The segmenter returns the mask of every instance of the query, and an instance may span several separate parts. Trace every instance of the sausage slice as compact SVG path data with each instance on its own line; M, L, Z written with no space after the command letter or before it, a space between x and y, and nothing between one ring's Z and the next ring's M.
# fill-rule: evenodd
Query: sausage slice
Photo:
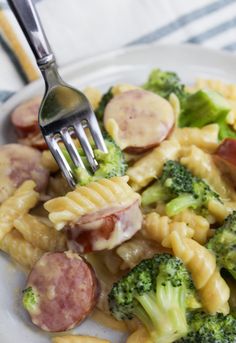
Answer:
M106 129L120 147L121 149L131 153L140 153L158 145L168 136L174 124L175 119L173 109L167 100L151 92L140 89L136 89L134 90L126 91L115 97L106 105L104 116L104 125Z
M71 329L77 325L88 316L96 304L99 291L98 283L94 272L91 266L86 262L77 254L68 251L61 253L47 253L43 255L35 265L29 276L26 288L23 292L23 303L31 318L33 323L44 331L55 332L63 331Z
M137 200L127 207L119 207L115 208L113 207L80 217L76 223L72 223L65 228L68 236L68 243L71 249L83 253L94 251L98 251L108 249L113 249L114 247L131 238L137 231L141 229L142 223L142 214L139 205L139 200Z
M49 177L49 173L47 169L42 166L41 161L41 153L37 150L33 148L24 146L19 144L8 144L0 146L0 203L2 202L12 194L16 188L22 184L26 180L30 179L35 181L37 186L36 189L37 191L42 192L46 189Z
M39 109L41 102L41 97L37 97L23 103L17 107L15 109L12 113L11 116L11 120L13 125L16 129L17 132L20 137L25 137L30 133L37 131L39 131L38 122L38 115Z

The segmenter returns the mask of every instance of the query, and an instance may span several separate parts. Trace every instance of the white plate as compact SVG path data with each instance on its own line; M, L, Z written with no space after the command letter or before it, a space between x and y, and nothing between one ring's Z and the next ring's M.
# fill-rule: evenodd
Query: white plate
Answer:
M229 54L201 48L197 46L147 45L124 49L68 66L62 70L63 78L73 85L81 89L88 85L99 87L103 92L111 85L124 82L138 85L143 83L146 79L151 69L155 67L176 71L185 83L191 83L198 77L218 78L230 82L236 82L236 57ZM0 273L1 277L0 290L0 343L16 343L20 342L29 343L50 343L49 335L43 333L31 325L20 305L21 292L20 291L24 285L25 279L25 275L15 268L12 264L6 257L2 255L0 261ZM24 89L9 100L0 108L0 145L14 140L14 135L11 127L9 124L9 118L8 114L13 110L16 105L37 94L43 94L43 81L37 81L24 88ZM90 320L86 320L80 327L73 331L73 333L82 333L110 339L114 343L118 343L126 341L124 335L109 330L98 325Z

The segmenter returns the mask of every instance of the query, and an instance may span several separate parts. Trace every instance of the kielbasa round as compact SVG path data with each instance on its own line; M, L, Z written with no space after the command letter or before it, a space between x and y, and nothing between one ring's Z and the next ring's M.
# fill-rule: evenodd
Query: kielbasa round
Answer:
M108 132L120 147L121 149L131 153L141 153L160 144L169 134L174 125L175 118L173 109L168 101L152 92L140 89L136 89L124 92L110 100L105 109L104 116L104 126Z
M0 146L0 203L9 197L15 190L19 186L26 180L34 180L37 186L36 189L37 191L41 192L45 191L48 183L49 177L49 173L47 169L41 164L41 153L37 150L33 148L18 144L8 144Z
M77 254L67 250L67 252L45 253L38 261L33 268L29 276L23 298L23 303L31 318L33 323L45 331L54 332L65 331L73 328L86 318L93 309L97 301L99 293L98 281L92 268L88 263Z
M37 131L39 131L38 122L38 113L42 98L41 97L37 97L21 104L15 108L11 115L11 121L17 132L20 137L25 137L30 133Z
M66 226L65 229L67 233L69 247L73 250L81 253L85 253L93 251L98 251L108 249L112 249L133 236L137 231L141 229L142 223L142 214L139 205L139 200L137 200L127 207L108 208L104 210L97 211L97 212L80 217L76 223L72 223Z
M23 103L18 106L14 110L11 115L11 121L16 131L18 138L18 142L24 145L31 146L36 148L40 150L44 150L47 149L47 145L41 133L38 121L38 114L42 98L40 97L35 97L30 100Z

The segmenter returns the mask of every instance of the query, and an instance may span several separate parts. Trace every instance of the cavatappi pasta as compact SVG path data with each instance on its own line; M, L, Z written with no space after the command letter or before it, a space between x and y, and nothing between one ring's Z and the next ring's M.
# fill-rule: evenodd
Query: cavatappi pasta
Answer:
M142 261L155 255L167 253L181 260L191 276L199 298L203 311L211 314L222 313L226 316L235 306L235 295L236 283L222 274L215 256L207 248L207 242L224 222L225 218L236 209L236 195L235 186L224 171L215 164L213 157L219 146L219 137L220 125L214 122L202 127L178 127L178 120L181 115L181 102L176 94L172 92L166 99L171 104L175 117L175 121L165 138L157 144L146 149L135 150L132 146L125 149L124 156L127 167L125 174L104 178L100 178L71 190L62 176L52 155L48 150L44 150L41 155L42 166L49 175L47 187L39 191L37 181L25 178L12 194L0 206L0 250L29 272L38 260L47 253L57 253L73 250L82 255L84 261L92 266L100 285L99 296L92 318L107 327L129 334L125 343L155 343L137 318L119 321L112 317L109 311L108 295L114 283ZM219 195L220 201L211 198L204 209L194 208L186 208L168 218L166 200L161 200L148 207L142 206L142 192L160 178L165 162L176 161L187 168L195 176L201 179ZM226 121L236 132L236 85L228 85L220 81L198 79L194 87L186 87L190 91L207 88L222 94L230 104L232 111L228 113ZM95 337L91 336L66 335L51 337L52 343L109 343L109 340ZM130 84L119 84L112 87L109 96L117 99L126 92L142 91L141 87ZM100 90L88 86L84 91L95 111L99 108L102 97ZM132 233L130 228L136 220L140 223ZM103 243L108 241L112 235L112 245ZM117 139L116 143L122 148L122 143ZM113 234L116 227L120 235ZM53 290L49 290L49 297L53 295ZM76 148L80 147L79 143L75 140ZM119 242L119 235L125 239ZM111 136L116 140L116 134Z

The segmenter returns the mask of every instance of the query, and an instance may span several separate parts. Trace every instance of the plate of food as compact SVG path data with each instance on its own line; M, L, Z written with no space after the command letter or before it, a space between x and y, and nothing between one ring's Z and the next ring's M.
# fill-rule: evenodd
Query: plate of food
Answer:
M83 91L91 102L104 135L108 151L107 155L95 149L95 155L100 167L94 174L90 172L88 164L78 142L74 142L88 170L71 167L78 184L75 190L70 189L63 178L39 131L37 123L37 114L44 88L42 81L34 82L12 97L1 106L0 129L0 268L1 272L0 297L0 335L2 343L76 343L201 342L235 342L236 332L236 253L236 178L236 58L232 55L189 45L148 45L123 49L68 66L61 71L65 80ZM63 151L69 163L71 158Z

